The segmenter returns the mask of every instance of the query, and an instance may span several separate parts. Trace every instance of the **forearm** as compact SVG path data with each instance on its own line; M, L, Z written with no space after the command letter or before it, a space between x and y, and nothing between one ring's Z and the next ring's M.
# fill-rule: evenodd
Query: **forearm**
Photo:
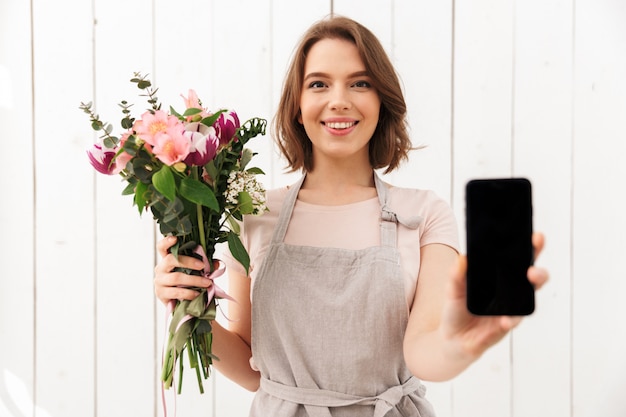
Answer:
M251 347L237 334L228 330L215 321L213 321L213 338L212 353L220 359L213 362L215 368L223 375L250 391L256 391L260 383L260 374L252 369L249 362L251 357Z
M440 331L434 330L434 331L423 333L410 338L406 338L404 342L404 355L407 366L413 375L423 380L437 382L446 381L455 377L465 370L475 361L480 357L480 354L472 354L464 351L451 340L447 340Z

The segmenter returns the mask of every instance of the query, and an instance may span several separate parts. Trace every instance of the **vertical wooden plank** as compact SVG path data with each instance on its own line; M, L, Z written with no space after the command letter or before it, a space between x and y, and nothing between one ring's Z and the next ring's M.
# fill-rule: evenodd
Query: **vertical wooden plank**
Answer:
M334 14L348 17L354 19L368 28L378 37L388 54L391 54L392 48L392 41L393 31L391 26L393 15L393 8L389 2L382 2L378 0L332 0Z
M212 18L213 45L211 53L213 58L212 67L212 86L213 106L232 108L236 110L242 123L252 117L261 117L271 121L272 97L271 19L272 1L266 0L254 2L240 0L235 1L215 3ZM215 416L228 415L248 415L253 394L220 375L216 375L216 387ZM270 136L256 138L249 143L249 148L258 153L254 161L255 165L268 172L272 162L272 145ZM227 326L227 303L222 303L226 315L218 317L218 321ZM261 179L266 182L266 178Z
M93 184L93 171L85 159L85 147L90 138L85 136L85 119L77 107L86 92L92 89L92 3L65 0L60 2L33 1L34 85L34 134L36 199L35 204L36 228L36 350L35 397L38 405L48 411L50 415L83 416L93 415L95 410L94 313L94 265L93 248L94 230L93 215L94 205L90 191ZM73 24L67 24L67 12L72 9Z
M537 263L548 268L553 277L550 283L537 294L537 311L513 332L513 416L569 416L571 402L570 387L571 294L570 267L571 214L572 96L572 46L573 2L549 1L536 1L515 2L514 137L514 175L529 177L533 184L534 210L534 228L547 234L547 247Z
M511 126L513 42L513 1L475 0L455 2L454 52L454 110L453 122L454 140L453 165L454 209L462 227L464 223L464 186L469 178L491 176L509 176L511 172ZM453 385L453 416L505 417L511 415L511 373L510 338L508 337L486 353L462 375L456 379ZM461 240L464 247L464 237L461 233Z
M19 411L32 415L34 408L34 349L35 345L34 330L34 227L33 202L34 196L32 107L31 8L29 3L18 0L0 2L0 144L4 152L0 152L0 189L3 195L0 207L0 229L6 239L0 251L0 263L4 266L0 283L0 326L3 342L0 346L0 415L17 415ZM18 393L23 390L24 396L20 397Z
M172 106L178 111L182 111L184 107L182 95L187 96L190 88L195 90L204 105L213 110L218 110L215 106L215 96L216 86L214 76L214 67L218 65L232 66L231 62L236 60L235 55L218 56L215 52L215 22L226 17L215 15L215 1L187 0L176 2L157 0L155 4L155 37L154 78L159 89L159 96L165 108ZM201 415L214 416L216 404L215 393L218 373L214 371L210 378L202 381L205 392L201 395L195 373L190 370L186 356L184 357L185 369L182 385L182 393L176 396L174 388L165 393L169 408L175 408L178 415ZM157 349L160 355L164 338L164 306L157 300ZM217 81L220 83L231 84L227 79ZM157 230L157 239L163 238ZM230 21L233 28L239 26ZM159 406L158 415L163 415Z
M414 146L426 146L425 148L412 152L407 163L398 170L388 175L390 182L399 186L432 189L441 197L450 201L452 184L451 156L452 138L451 112L452 106L452 2L415 2L411 0L397 0L393 2L392 17L392 48L390 52L402 83L407 104L410 133ZM440 417L448 417L452 415L452 382L435 383L423 381L427 388L427 397Z
M304 2L295 2L288 0L273 0L272 4L271 29L271 53L272 57L271 88L272 103L269 123L276 111L282 90L285 76L295 48L305 32L312 24L325 17L330 13L330 2L326 0L315 0ZM286 161L279 153L279 149L273 144L272 138L267 138L272 142L271 151L272 158L269 168L268 175L265 179L267 188L273 188L287 185L296 181L300 173L285 173Z
M398 0L393 3L393 43L391 53L403 85L407 103L410 132L413 145L426 147L412 153L408 163L395 174L389 175L393 182L403 186L433 189L438 194L449 201L451 197L451 158L452 60L452 2L423 3L406 0Z
M120 404L124 404L124 413L138 416L151 414L155 408L155 381L158 377L155 371L156 354L155 349L153 272L154 258L153 225L150 213L146 213L140 218L130 196L121 196L124 185L119 177L96 174L96 182L93 191L96 204L96 236L95 257L96 279L96 411L98 415L114 415L119 413ZM123 100L133 103L133 114L138 118L149 105L140 94L144 94L129 81L135 71L152 72L152 0L128 2L116 0L95 1L95 69L94 102L99 115L114 126L114 132L119 136L124 131L119 122L123 118L118 103ZM90 132L86 116L81 124L84 133ZM84 100L89 100L91 92L87 90L82 92Z
M573 416L622 416L626 407L623 391L626 363L623 352L626 348L626 334L623 330L623 319L626 315L626 304L622 301L626 289L626 269L623 260L626 243L625 236L626 220L623 214L625 199L623 183L626 173L623 156L626 152L624 117L626 113L626 26L626 4L619 0L588 1L576 1L575 37L574 136L573 244L573 295L572 299L573 341Z

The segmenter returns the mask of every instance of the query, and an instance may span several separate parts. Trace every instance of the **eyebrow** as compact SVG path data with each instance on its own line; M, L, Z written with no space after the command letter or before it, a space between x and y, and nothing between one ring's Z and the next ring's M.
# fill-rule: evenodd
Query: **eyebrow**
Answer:
M329 74L322 72L311 72L304 77L304 81L305 81L311 78L330 78ZM363 77L363 76L367 77L371 77L367 71L363 70L364 71L359 71L349 74L348 78Z

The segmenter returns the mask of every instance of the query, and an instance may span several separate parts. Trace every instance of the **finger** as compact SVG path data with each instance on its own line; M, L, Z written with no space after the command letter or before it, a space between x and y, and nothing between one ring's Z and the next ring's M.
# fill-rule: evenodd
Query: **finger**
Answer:
M534 250L534 258L536 259L542 251L544 247L545 241L545 236L542 234L544 233L536 232L532 234L532 243Z
M531 283L532 283L536 290L540 289L549 279L549 275L546 269L538 267L532 266L528 269L527 277Z
M500 326L503 332L507 333L516 327L520 324L523 318L522 316L502 316L500 319Z
M163 287L155 285L155 293L157 297L166 305L170 300L192 300L196 298L200 293L194 289L183 287Z
M168 249L176 243L177 239L175 236L167 236L157 242L156 248L160 256L163 258L168 254Z

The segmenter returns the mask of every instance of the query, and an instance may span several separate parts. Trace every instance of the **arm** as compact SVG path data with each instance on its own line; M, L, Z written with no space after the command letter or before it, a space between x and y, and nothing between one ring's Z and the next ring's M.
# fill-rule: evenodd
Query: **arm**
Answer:
M215 320L211 323L213 328L213 338L212 353L220 359L214 361L214 367L227 377L250 391L257 391L260 381L260 374L251 369L249 362L251 355L251 316L250 293L250 278L237 273L229 272L229 294L238 302L229 304L229 317L232 321L228 329L222 326ZM161 259L155 268L155 276L154 283L156 296L166 305L172 300L194 299L199 293L189 287L208 287L212 282L205 278L172 271L175 267L181 267L199 270L205 266L201 261L192 257L180 256L178 260L172 255L168 253L168 249L176 242L176 238L168 237L158 242L157 247Z
M256 391L260 383L260 373L252 369L250 365L251 351L251 325L250 278L242 274L229 270L229 294L237 301L229 303L229 317L228 330L221 326L216 321L212 323L214 332L213 351L221 360L214 362L214 366L224 375L250 391Z
M407 365L414 375L424 380L441 381L450 379L458 375L475 361L490 347L498 342L521 321L521 317L498 316L494 317L480 317L472 315L467 311L465 279L466 263L464 257L457 255L453 249L444 245L434 244L425 246L421 250L421 264L416 292L404 342L404 354ZM547 280L547 272L541 268L531 267L528 272L529 279L538 290ZM532 237L537 255L543 247L543 235L537 234Z

